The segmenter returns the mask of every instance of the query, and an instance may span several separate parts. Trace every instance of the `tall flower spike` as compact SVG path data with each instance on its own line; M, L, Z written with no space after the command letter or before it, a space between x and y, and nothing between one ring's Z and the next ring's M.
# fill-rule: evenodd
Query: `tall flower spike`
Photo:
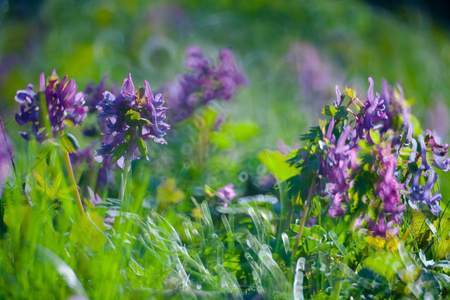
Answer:
M247 83L248 81L244 74L237 68L232 51L229 49L222 49L219 54L220 63L215 65L205 57L202 50L197 46L193 45L186 48L185 55L185 67L189 69L186 73L177 75L173 81L165 85L162 89L171 108L170 117L174 122L179 122L187 118L193 114L196 107L206 104L213 99L224 100L228 101L235 93L237 88Z
M44 118L48 118L53 135L64 128L67 123L75 127L87 117L86 113L88 109L85 105L85 100L86 96L81 92L77 92L77 87L73 78L67 82L67 75L60 81L58 76L54 69L52 75L48 79L48 83L46 83L44 73L41 73L39 81L39 90L37 94L33 91L33 85L30 83L26 89L17 91L15 101L21 104L20 113L16 113L16 120L20 126L29 123L33 124L28 132L19 132L27 141L31 138L30 133L33 134L38 142L43 143L48 135L45 127ZM41 108L40 97L45 97L46 108ZM48 116L41 115L47 110Z
M113 155L113 163L117 160L120 167L124 167L123 162L123 158L127 153L135 160L134 153L137 146L136 141L139 139L145 140L149 138L153 139L157 143L165 144L167 142L163 138L170 126L162 121L165 119L167 107L163 107L164 101L161 93L154 96L148 82L144 80L144 88L136 90L130 74L124 80L119 95L116 97L108 91L104 92L104 99L99 103L97 107L101 112L98 118L106 121L107 131L104 133L105 137L101 146L94 154L94 158L99 162L102 162L106 155Z

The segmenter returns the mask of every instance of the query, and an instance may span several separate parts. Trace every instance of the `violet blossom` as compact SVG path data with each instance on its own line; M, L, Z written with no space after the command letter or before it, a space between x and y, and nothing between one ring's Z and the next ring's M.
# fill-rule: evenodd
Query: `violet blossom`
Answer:
M248 81L245 75L237 68L232 51L229 49L222 49L219 54L220 63L217 65L214 64L204 56L203 51L197 46L193 45L186 48L185 53L186 57L185 62L185 66L190 70L186 73L177 75L173 81L163 86L162 91L165 95L169 106L173 108L170 113L170 119L177 123L192 115L196 107L204 105L213 99L224 100L228 101L234 94L237 88L247 83Z
M386 141L386 147L377 146L378 152L377 156L378 168L377 172L378 180L375 184L376 195L380 198L382 204L381 208L382 208L381 212L378 216L378 222L376 223L369 219L367 220L370 228L374 233L374 235L378 235L385 236L388 229L394 236L399 229L392 226L395 224L401 225L401 216L406 207L402 202L400 191L404 189L404 185L399 183L394 173L397 166L397 161L395 157L392 153L390 143ZM386 224L385 219L389 219Z
M222 204L224 207L228 207L228 202L230 202L236 197L236 193L234 189L234 185L230 183L228 184L225 185L225 186L218 189L217 188L218 203Z
M48 136L45 126L44 118L48 118L53 135L56 136L58 132L64 128L66 123L76 127L86 118L88 109L85 105L85 100L86 96L81 92L77 92L77 87L73 79L67 81L67 75L60 80L54 69L52 75L48 78L46 83L44 72L40 76L39 90L37 94L33 91L33 85L29 84L25 90L18 90L15 97L16 102L21 103L20 112L16 114L16 120L20 126L29 123L33 124L29 132L19 132L27 141L31 138L30 133L33 134L38 142L43 143ZM45 97L46 108L48 115L44 117L42 114L43 110L40 99L41 96Z
M162 94L153 95L149 83L144 79L144 88L136 89L134 85L130 74L124 79L122 87L117 97L107 91L103 93L104 99L99 103L97 107L101 112L98 117L106 121L107 131L103 134L109 137L107 142L103 141L101 147L94 152L94 157L98 162L102 162L106 156L111 154L120 145L127 150L122 151L121 156L118 162L119 166L123 168L123 156L130 151L134 151L131 154L133 160L136 147L136 139L140 138L144 141L149 138L153 139L157 143L165 144L166 142L163 137L170 126L162 121L165 119L167 107L163 107L164 102ZM134 139L131 148L125 145L130 139Z

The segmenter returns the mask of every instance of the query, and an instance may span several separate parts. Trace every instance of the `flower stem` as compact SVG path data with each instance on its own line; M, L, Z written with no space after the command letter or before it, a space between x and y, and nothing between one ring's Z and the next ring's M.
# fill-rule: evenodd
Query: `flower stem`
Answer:
M134 142L135 144L133 137L131 137L125 158L124 167L124 171L122 174L122 178L121 185L119 193L119 199L122 203L124 201L125 191L126 189L127 179L131 164L131 157L133 152Z
M76 182L75 177L73 171L72 165L70 160L69 153L65 151L63 151L64 155L64 159L68 170L69 176L71 183L75 190L75 194L78 208L81 215L84 215L84 210L82 204L81 198L79 192L79 188Z
M307 199L305 205L305 209L304 209L300 226L298 233L297 232L296 242L293 249L291 262L292 261L294 261L295 256L299 243L300 239L302 235L303 228L304 228L308 211L311 205L311 201L312 195L316 181L316 176L314 175L309 189Z

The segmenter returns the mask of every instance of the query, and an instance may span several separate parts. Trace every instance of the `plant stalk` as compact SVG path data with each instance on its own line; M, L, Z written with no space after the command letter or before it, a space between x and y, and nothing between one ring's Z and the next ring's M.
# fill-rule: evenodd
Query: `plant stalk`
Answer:
M63 150L65 163L68 170L69 176L71 183L75 190L75 194L78 208L80 213L80 215L84 215L84 210L82 204L81 198L79 192L79 188L76 182L72 166L69 155L69 153Z
M131 163L131 158L133 151L134 144L134 140L132 136L129 142L129 146L126 153L124 165L124 170L122 174L122 178L121 185L119 193L119 200L123 203L124 199L126 189L128 174L130 169Z
M311 201L312 195L316 181L316 176L313 176L313 178L309 189L307 198L301 221L299 230L297 234L296 241L292 253L292 257L291 261L294 261L295 256L299 243L306 220L309 209L311 205Z

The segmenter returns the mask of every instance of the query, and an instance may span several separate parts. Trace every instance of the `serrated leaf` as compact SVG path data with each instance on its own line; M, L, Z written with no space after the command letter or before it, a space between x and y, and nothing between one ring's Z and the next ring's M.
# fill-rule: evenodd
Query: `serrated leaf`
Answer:
M348 112L345 106L331 106L325 105L322 111L322 114L329 116L334 116L337 118L344 118L348 116Z
M147 154L147 146L143 139L141 137L137 137L136 139L136 143L140 153L147 159L148 159Z
M320 135L321 131L319 126L315 126L317 127L312 127L309 129L309 133L301 135L299 136L300 140L308 140L312 141L313 140L318 136Z
M352 99L356 98L356 92L355 88L351 89L347 87L346 88L346 94Z

